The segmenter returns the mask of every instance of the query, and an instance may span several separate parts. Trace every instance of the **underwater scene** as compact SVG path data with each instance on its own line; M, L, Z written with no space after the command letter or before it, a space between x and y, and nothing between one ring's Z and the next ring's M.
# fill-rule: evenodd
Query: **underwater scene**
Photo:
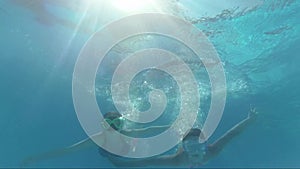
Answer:
M300 47L300 1L296 0L0 0L0 7L0 145L0 168L202 168L300 168L300 59L298 51Z

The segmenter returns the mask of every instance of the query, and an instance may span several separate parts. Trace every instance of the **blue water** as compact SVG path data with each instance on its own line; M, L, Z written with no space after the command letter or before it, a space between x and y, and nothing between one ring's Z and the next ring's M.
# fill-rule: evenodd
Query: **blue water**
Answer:
M163 2L163 12L173 14L186 19L202 30L214 45L222 61L226 72L227 86L227 99L223 118L211 140L215 140L234 125L246 117L251 105L255 106L259 113L257 120L240 135L232 140L219 155L207 163L204 167L300 167L300 134L300 96L300 75L298 50L300 46L300 1L293 0L257 1L256 4L247 2L236 5L236 0L229 3L221 2L213 4L196 1L170 1ZM29 156L71 145L87 137L78 120L74 108L72 98L72 76L76 60L82 47L93 32L112 21L131 14L112 10L107 8L94 7L86 13L79 7L85 1L60 1L2 0L0 4L0 79L0 167L18 167L23 159ZM146 110L150 106L147 102L147 94L152 87L166 90L169 102L165 113L160 120L165 121L173 121L176 117L178 109L178 87L169 88L174 82L170 76L161 72L151 71L145 71L135 78L131 89L133 100L142 99L138 106L142 110ZM67 155L31 164L30 167L114 167L107 158L99 154L97 148L92 148ZM104 66L98 72L96 83L98 103L104 112L115 110L109 91L109 81L114 68L122 57L113 57L114 53L110 53ZM204 94L211 89L205 87L206 78L204 75L201 92L205 95L201 104L201 110L207 113L210 96ZM165 45L164 40L158 38L157 42L143 42L140 48ZM138 86L146 77L150 77L149 81L150 86ZM175 51L175 43L164 47ZM124 41L129 50L138 48L130 47L132 43ZM195 70L201 69L191 62L188 64ZM80 22L81 26L75 27Z

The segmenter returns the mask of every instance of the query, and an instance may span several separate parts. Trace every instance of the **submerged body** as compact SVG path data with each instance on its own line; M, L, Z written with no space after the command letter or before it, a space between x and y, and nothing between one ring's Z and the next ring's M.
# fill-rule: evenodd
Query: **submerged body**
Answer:
M110 157L111 162L117 166L122 167L133 167L156 166L168 166L166 167L174 166L178 166L187 167L185 166L194 167L198 167L206 163L211 159L218 155L222 150L231 140L242 132L255 118L257 113L255 109L251 109L249 113L247 118L243 120L229 130L222 136L214 142L210 144L206 143L203 144L199 143L199 138L201 134L201 130L196 128L191 129L189 133L184 137L181 144L180 143L176 153L171 155L157 156L154 157L135 160L123 160L122 158L118 158Z
M253 120L256 113L255 109L251 109L247 118L239 123L227 132L215 142L211 144L199 144L199 137L201 134L201 130L196 128L191 129L185 136L179 145L176 154L156 156L148 158L136 159L125 158L111 153L99 147L101 155L106 156L115 166L124 167L132 167L155 166L194 166L192 167L203 165L212 158L219 154L226 144L236 136L241 133L248 124ZM118 135L111 134L117 130L117 131L123 134L128 135L134 134L134 135L151 133L166 130L170 126L153 126L148 128L127 130L123 128L122 116L118 113L107 113L104 117L108 125L103 132L94 135L90 138L85 139L68 147L28 158L23 161L22 166L26 166L31 163L61 156L94 146L98 146L92 141L95 140L102 145L104 145L109 142L109 145L114 145L111 148L122 154L131 151L129 148L129 144ZM115 142L115 145L110 143Z

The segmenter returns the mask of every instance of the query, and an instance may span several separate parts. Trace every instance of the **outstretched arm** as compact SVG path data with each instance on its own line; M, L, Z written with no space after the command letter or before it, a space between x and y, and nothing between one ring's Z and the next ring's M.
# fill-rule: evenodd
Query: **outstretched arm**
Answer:
M233 127L222 136L216 141L208 146L207 149L207 153L208 158L211 158L211 156L214 156L218 154L224 147L224 146L236 136L240 134L250 123L254 120L257 113L255 108L251 108L247 118L243 120Z
M94 145L95 145L92 139L90 137L79 142L67 147L60 149L44 153L45 154L41 154L29 157L23 160L21 164L21 167L24 167L29 165L32 163L36 162L53 158L61 156L84 149L91 147ZM96 139L100 141L104 139L103 138L102 133L101 134L97 134L91 137L95 137L93 138Z
M161 132L169 128L171 126L169 125L165 125L161 126L152 126L144 128L136 129L130 129L122 130L121 132L126 135L129 134L127 135L131 135L134 134L132 135L145 136L150 135L154 133Z

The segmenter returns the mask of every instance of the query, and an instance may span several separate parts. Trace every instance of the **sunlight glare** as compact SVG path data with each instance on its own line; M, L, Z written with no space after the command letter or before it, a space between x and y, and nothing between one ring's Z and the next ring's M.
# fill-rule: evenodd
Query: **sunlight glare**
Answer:
M127 12L141 11L142 10L149 6L151 6L153 2L153 0L114 0L113 2L113 6L122 11Z

